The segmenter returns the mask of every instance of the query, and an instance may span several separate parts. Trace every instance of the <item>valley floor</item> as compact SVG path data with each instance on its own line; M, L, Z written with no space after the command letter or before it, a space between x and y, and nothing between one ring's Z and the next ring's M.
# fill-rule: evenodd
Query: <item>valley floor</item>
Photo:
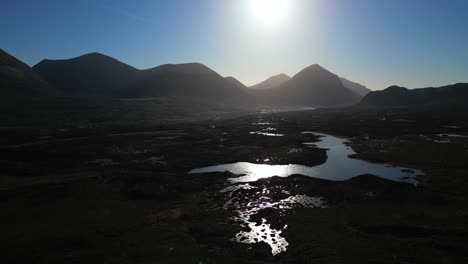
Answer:
M468 263L468 138L440 136L435 134L468 135L468 119L465 114L456 112L376 111L342 109L271 113L266 112L193 123L174 123L142 127L134 126L115 128L36 128L4 127L0 128L0 201L2 212L0 223L1 263L405 263ZM260 225L265 218L272 229L281 230L280 236L288 242L287 250L273 256L271 247L264 243L245 244L232 241L238 232L250 230L232 219L238 212L225 207L226 203L232 196L220 191L228 187L227 179L234 176L230 173L187 174L193 168L243 161L253 163L319 165L327 160L326 150L304 146L302 142L318 140L303 131L313 131L346 137L357 152L356 158L423 170L425 175L420 177L418 186L385 180L371 175L362 175L343 182L335 182L296 175L286 178L273 177L250 183L250 187L231 191L239 204L248 206L249 202L264 200L274 203L296 195L324 197L326 208L299 206L286 210L262 208L250 219ZM253 133L259 132L285 135L276 137Z

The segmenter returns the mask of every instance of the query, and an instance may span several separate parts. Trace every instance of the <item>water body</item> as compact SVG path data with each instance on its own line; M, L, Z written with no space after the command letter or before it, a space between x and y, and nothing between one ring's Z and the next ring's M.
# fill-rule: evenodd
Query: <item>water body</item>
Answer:
M432 136L438 137L438 139L432 140L435 143L444 144L446 144L457 143L451 140L451 139L455 138L462 139L468 138L468 136L464 135L454 134L435 134Z
M442 144L446 144L455 143L448 139L443 139L441 140L433 140L434 143Z
M417 185L416 176L421 175L421 171L398 167L394 167L348 158L349 155L355 154L354 150L346 144L347 140L326 134L322 134L306 131L301 134L314 134L320 136L320 141L315 143L302 142L309 147L317 147L327 150L327 161L322 165L311 167L300 165L271 165L242 162L219 165L195 169L188 173L193 174L228 171L239 176L229 180L231 185L220 191L226 194L227 200L223 209L235 211L236 215L232 220L242 228L232 240L244 244L266 243L270 246L272 255L276 255L286 251L289 244L282 232L289 226L275 229L267 218L261 218L260 224L253 219L261 211L267 209L273 209L282 215L293 212L293 208L327 208L326 198L320 196L294 195L284 199L278 200L271 197L269 189L256 187L249 184L260 179L274 176L287 177L294 174L299 174L312 177L338 181L346 180L364 174L371 174L391 180L406 182ZM281 190L285 194L290 195L289 190ZM368 196L375 195L369 192Z
M250 132L251 135L259 135L273 137L282 137L286 135L282 134L278 134L265 132L259 131L253 131L255 132Z
M434 134L434 136L441 137L457 138L468 138L468 136L467 135L451 134Z
M288 229L287 225L278 229L273 228L266 218L262 218L261 223L257 223L251 218L262 210L267 209L274 209L285 214L295 208L327 208L325 199L321 197L312 197L305 195L295 195L275 202L272 198L268 197L270 191L265 188L260 188L252 186L248 184L242 184L232 185L220 191L227 194L228 199L223 209L235 211L237 216L232 219L241 227L243 228L232 240L237 242L246 244L265 243L270 246L272 255L276 255L287 250L289 244L286 239L282 234L283 230ZM261 197L250 197L248 193L245 194L237 193L243 190L253 190Z
M417 185L417 176L423 175L423 171L408 168L391 166L384 164L378 164L351 158L349 156L357 153L352 148L346 145L346 139L325 134L313 133L320 136L320 141L313 143L304 142L304 144L314 147L322 148L327 150L327 160L324 164L312 167L294 164L286 165L275 165L257 164L245 162L218 165L195 169L188 173L195 174L215 172L223 172L227 171L240 176L230 179L232 183L249 182L257 181L262 178L268 178L273 176L286 177L296 174L317 178L338 181L343 181L360 175L369 174L395 181L401 181Z

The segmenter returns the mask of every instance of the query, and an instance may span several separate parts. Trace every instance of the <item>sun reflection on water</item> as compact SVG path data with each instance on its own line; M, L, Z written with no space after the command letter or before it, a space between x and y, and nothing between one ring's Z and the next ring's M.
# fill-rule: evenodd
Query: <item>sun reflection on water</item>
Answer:
M283 216L288 212L297 207L310 208L323 208L327 207L324 197L313 197L302 195L289 196L288 198L275 201L270 195L271 191L266 187L261 189L249 184L238 184L230 186L220 191L227 194L228 199L224 205L224 209L233 211L237 214L232 219L242 228L233 239L234 241L247 244L264 243L268 244L271 248L272 255L276 255L287 250L289 244L284 236L282 236L282 232L287 228L287 224L281 228L273 227L269 221L268 217L262 217L259 222L253 218L258 218L258 214L266 210L274 210L279 216ZM280 192L284 194L289 193L282 190Z

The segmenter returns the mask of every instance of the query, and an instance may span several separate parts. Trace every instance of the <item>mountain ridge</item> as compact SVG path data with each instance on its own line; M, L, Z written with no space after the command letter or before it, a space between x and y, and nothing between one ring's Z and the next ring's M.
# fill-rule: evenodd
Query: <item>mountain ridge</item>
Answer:
M135 79L138 71L137 69L114 58L97 52L93 52L69 59L52 60L46 59L33 66L32 69L39 75L49 83L61 91L66 95L77 96L111 96L119 91L121 87Z
M397 86L392 86L382 91L369 92L366 87L338 76L318 64L311 65L303 69L292 77L282 74L275 75L262 82L271 86L264 89L253 89L244 85L234 77L224 77L202 63L163 64L149 69L139 70L114 58L97 52L93 52L69 59L52 60L46 59L33 66L32 68L0 49L0 74L2 74L2 86L17 87L17 91L8 93L26 97L40 95L62 94L66 96L106 96L124 98L168 97L189 97L234 102L252 101L252 96L256 97L257 102L273 105L307 106L312 107L336 107L349 106L358 103L362 106L390 107L432 105L462 104L461 98L465 98L467 84L461 83L436 88L430 87L411 90ZM350 84L358 86L353 88Z
M468 99L468 83L455 83L455 84L438 87L433 87L410 89L394 85L384 90L371 92L364 97L358 105L361 106L385 108L406 107L440 107L461 106L465 106Z
M256 90L265 90L277 87L281 85L290 79L291 77L283 73L280 73L280 74L272 76L261 82L255 85L249 87L249 89Z
M228 76L224 78L226 79L226 80L240 89L245 90L248 88L246 85L245 85L240 81L234 77L232 76Z
M226 101L247 100L248 95L238 87L207 66L199 63L186 63L182 64L166 64L149 69L140 71L138 79L122 89L124 96L133 98L160 97L174 96L179 97L196 97L205 100L222 100Z
M372 90L363 85L356 82L351 81L343 77L340 78L344 86L361 95L362 96L364 96L371 92L372 92Z

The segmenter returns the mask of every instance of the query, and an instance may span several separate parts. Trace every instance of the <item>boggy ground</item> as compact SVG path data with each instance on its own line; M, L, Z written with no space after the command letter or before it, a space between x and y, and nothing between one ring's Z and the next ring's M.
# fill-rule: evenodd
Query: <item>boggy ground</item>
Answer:
M204 122L143 127L78 129L56 128L5 128L1 129L1 164L0 200L2 211L0 230L1 234L2 263L467 263L468 259L468 162L468 140L463 138L452 139L454 144L434 143L432 133L468 134L468 122L462 113L431 113L412 111L317 110L300 112L254 114L234 119L220 119ZM250 183L272 202L296 195L324 197L327 208L305 208L299 205L287 210L263 209L251 218L259 224L264 217L275 228L285 228L281 234L288 242L287 251L274 256L266 243L244 244L231 241L242 228L233 219L235 211L222 208L230 197L219 191L229 186L227 179L235 176L228 173L189 175L190 169L217 164L244 161L256 163L318 165L326 161L326 150L305 147L302 143L318 139L301 131L315 131L348 137L361 159L390 163L425 170L418 187L384 180L371 175L364 175L342 182L333 182L296 175L288 178L275 177ZM261 199L256 191L241 189L233 193L242 199ZM278 138L249 133L256 131L286 135Z

